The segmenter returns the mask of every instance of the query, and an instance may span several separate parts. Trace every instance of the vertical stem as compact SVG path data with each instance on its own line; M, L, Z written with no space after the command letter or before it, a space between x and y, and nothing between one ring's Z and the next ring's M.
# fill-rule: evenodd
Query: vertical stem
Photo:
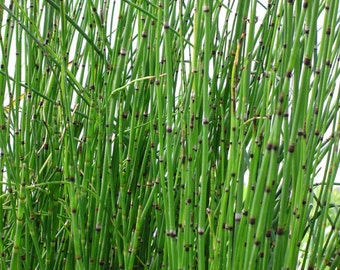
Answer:
M203 78L202 93L203 99L202 134L202 165L200 177L200 196L199 201L198 224L198 269L202 270L206 268L206 249L205 239L209 236L206 232L206 211L208 187L209 169L209 136L208 138L209 130L210 115L209 104L209 66L211 54L211 12L212 14L210 1L204 1L203 7L202 7L204 23L204 48L203 71Z
M165 89L166 87L166 143L165 141L166 149L167 180L167 203L168 219L167 234L170 238L169 244L170 246L170 265L172 269L178 268L176 238L177 233L175 221L174 188L174 164L173 160L177 157L173 157L173 146L174 138L173 133L174 125L173 118L174 94L175 87L173 79L173 74L172 63L173 59L172 54L172 48L171 39L172 35L169 28L170 24L169 8L169 0L164 0L163 17L164 41L165 52L166 76Z

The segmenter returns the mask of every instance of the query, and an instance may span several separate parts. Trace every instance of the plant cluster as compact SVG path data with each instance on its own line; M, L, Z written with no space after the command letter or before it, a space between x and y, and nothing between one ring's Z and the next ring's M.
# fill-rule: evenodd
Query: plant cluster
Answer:
M333 193L340 161L340 93L339 88L340 9L338 0L274 0L270 1L146 0L0 1L0 103L4 107L0 117L0 183L0 269L301 269L334 269L340 266L340 212Z

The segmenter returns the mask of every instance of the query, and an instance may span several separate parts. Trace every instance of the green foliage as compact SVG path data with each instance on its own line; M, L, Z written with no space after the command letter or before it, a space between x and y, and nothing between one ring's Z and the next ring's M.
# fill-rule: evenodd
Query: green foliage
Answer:
M258 1L161 0L15 1L0 0L1 37L0 42L0 102L4 109L0 117L1 182L0 197L0 269L271 269L333 269L340 267L339 216L339 192L332 191L336 185L340 160L340 96L339 85L340 9L338 0L318 1L269 1L265 4Z

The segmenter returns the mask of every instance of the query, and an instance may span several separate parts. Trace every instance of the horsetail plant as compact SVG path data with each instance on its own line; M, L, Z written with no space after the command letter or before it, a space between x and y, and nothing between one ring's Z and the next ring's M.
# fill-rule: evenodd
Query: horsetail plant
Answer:
M339 194L336 188L339 184L340 96L340 9L338 0L207 1L133 0L112 1L94 0L57 1L47 0L38 1L0 0L0 99L3 109L0 119L1 212L0 217L0 269L340 269L339 233L340 229Z

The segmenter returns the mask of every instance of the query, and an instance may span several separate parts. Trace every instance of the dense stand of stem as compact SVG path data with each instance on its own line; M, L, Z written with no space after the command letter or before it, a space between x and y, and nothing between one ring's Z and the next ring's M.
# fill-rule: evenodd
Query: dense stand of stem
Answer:
M0 99L3 109L0 119L0 217L0 269L322 269L340 268L339 233L340 228L339 195L334 188L339 181L340 101L340 37L339 0L293 1L211 1L207 0L93 1L0 1Z

